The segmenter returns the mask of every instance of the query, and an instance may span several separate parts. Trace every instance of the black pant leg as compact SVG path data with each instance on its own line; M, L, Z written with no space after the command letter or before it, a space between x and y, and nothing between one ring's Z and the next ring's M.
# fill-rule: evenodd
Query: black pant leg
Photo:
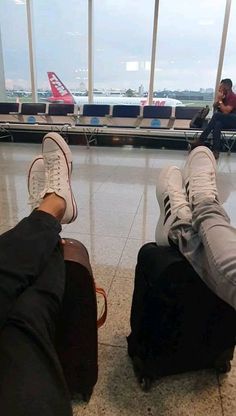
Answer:
M4 323L9 311L14 304L17 298L36 278L41 272L48 261L60 238L59 233L61 229L59 222L51 215L41 211L33 211L29 217L25 218L21 221L12 229L0 236L0 329Z
M65 268L63 256L58 245L54 251L46 267L33 285L28 288L20 295L5 324L0 335L0 405L1 413L5 416L72 416L72 411L69 394L63 373L54 345L55 326L61 306L65 282Z

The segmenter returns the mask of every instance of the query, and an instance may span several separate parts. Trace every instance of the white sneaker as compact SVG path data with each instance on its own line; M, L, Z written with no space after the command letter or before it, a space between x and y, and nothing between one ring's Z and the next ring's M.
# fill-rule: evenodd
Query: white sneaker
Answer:
M66 203L66 208L65 213L61 222L63 224L67 224L73 222L77 216L77 207L72 190L71 185L72 159L72 155L69 147L64 140L58 133L53 132L45 135L43 139L42 150L45 166L46 180L45 187L41 195L43 197L49 193L54 193L63 198Z
M207 199L210 199L214 201L218 201L218 193L216 185L216 163L215 158L213 154L210 149L205 146L199 146L192 151L189 156L184 169L183 174L186 191L189 202L191 207L195 204Z
M28 177L28 183L29 203L33 209L31 210L37 209L40 204L42 200L41 195L42 192L45 186L45 172L44 161L42 155L40 155L35 157L35 158L32 162L29 168Z
M191 222L192 218L192 214L186 196L185 192L183 189L183 181L181 172L179 168L175 166L171 166L169 167L165 167L161 172L158 178L156 190L156 194L157 198L160 208L160 216L157 224L156 231L156 243L159 245L169 245L168 235L171 227L176 220L181 219L187 222Z

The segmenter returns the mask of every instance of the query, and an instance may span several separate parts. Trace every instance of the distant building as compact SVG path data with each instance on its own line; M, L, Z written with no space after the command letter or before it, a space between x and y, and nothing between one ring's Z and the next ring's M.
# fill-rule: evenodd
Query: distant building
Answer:
M144 92L144 86L141 84L138 89L138 92L139 96L143 96Z

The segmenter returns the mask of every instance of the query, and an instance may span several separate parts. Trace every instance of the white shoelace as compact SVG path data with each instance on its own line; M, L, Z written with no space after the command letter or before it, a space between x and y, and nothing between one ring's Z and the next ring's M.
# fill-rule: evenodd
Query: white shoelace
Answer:
M187 206L188 208L189 205L185 197L182 192L172 188L170 188L169 191L169 195L171 195L171 205L177 208L178 209L182 208Z
M31 193L29 197L29 201L28 203L33 206L33 205L37 204L38 200L39 202L41 198L40 197L42 191L43 191L45 184L45 179L36 174L32 176Z
M61 189L61 172L60 155L56 154L57 155L54 154L53 156L47 157L46 162L48 174L47 177L46 189L50 189L60 191Z
M206 197L215 198L218 196L218 192L216 186L215 173L211 172L205 172L203 171L194 176L191 177L191 190L192 196L201 195L205 194L203 195Z

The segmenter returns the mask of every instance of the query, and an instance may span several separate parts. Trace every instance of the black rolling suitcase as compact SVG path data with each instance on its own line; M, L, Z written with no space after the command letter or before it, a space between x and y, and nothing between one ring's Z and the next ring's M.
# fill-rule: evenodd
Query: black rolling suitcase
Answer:
M71 393L72 398L80 397L84 400L88 401L91 395L98 376L98 362L97 358L98 348L97 329L105 322L107 309L105 292L101 289L95 287L92 271L87 250L81 242L73 239L65 239L64 252L64 256L66 268L66 284L61 315L58 324L56 339L56 346L67 384ZM96 292L104 296L105 304L104 314L97 321L97 309Z
M220 372L230 371L230 362L233 357L236 333L236 313L234 309L216 296L199 277L178 250L172 247L159 247L154 243L148 243L142 247L139 252L135 275L135 284L131 312L131 332L127 339L128 343L128 353L132 360L135 373L143 389L147 391L150 387L153 380L165 375L175 374L187 371L209 368L214 368Z

